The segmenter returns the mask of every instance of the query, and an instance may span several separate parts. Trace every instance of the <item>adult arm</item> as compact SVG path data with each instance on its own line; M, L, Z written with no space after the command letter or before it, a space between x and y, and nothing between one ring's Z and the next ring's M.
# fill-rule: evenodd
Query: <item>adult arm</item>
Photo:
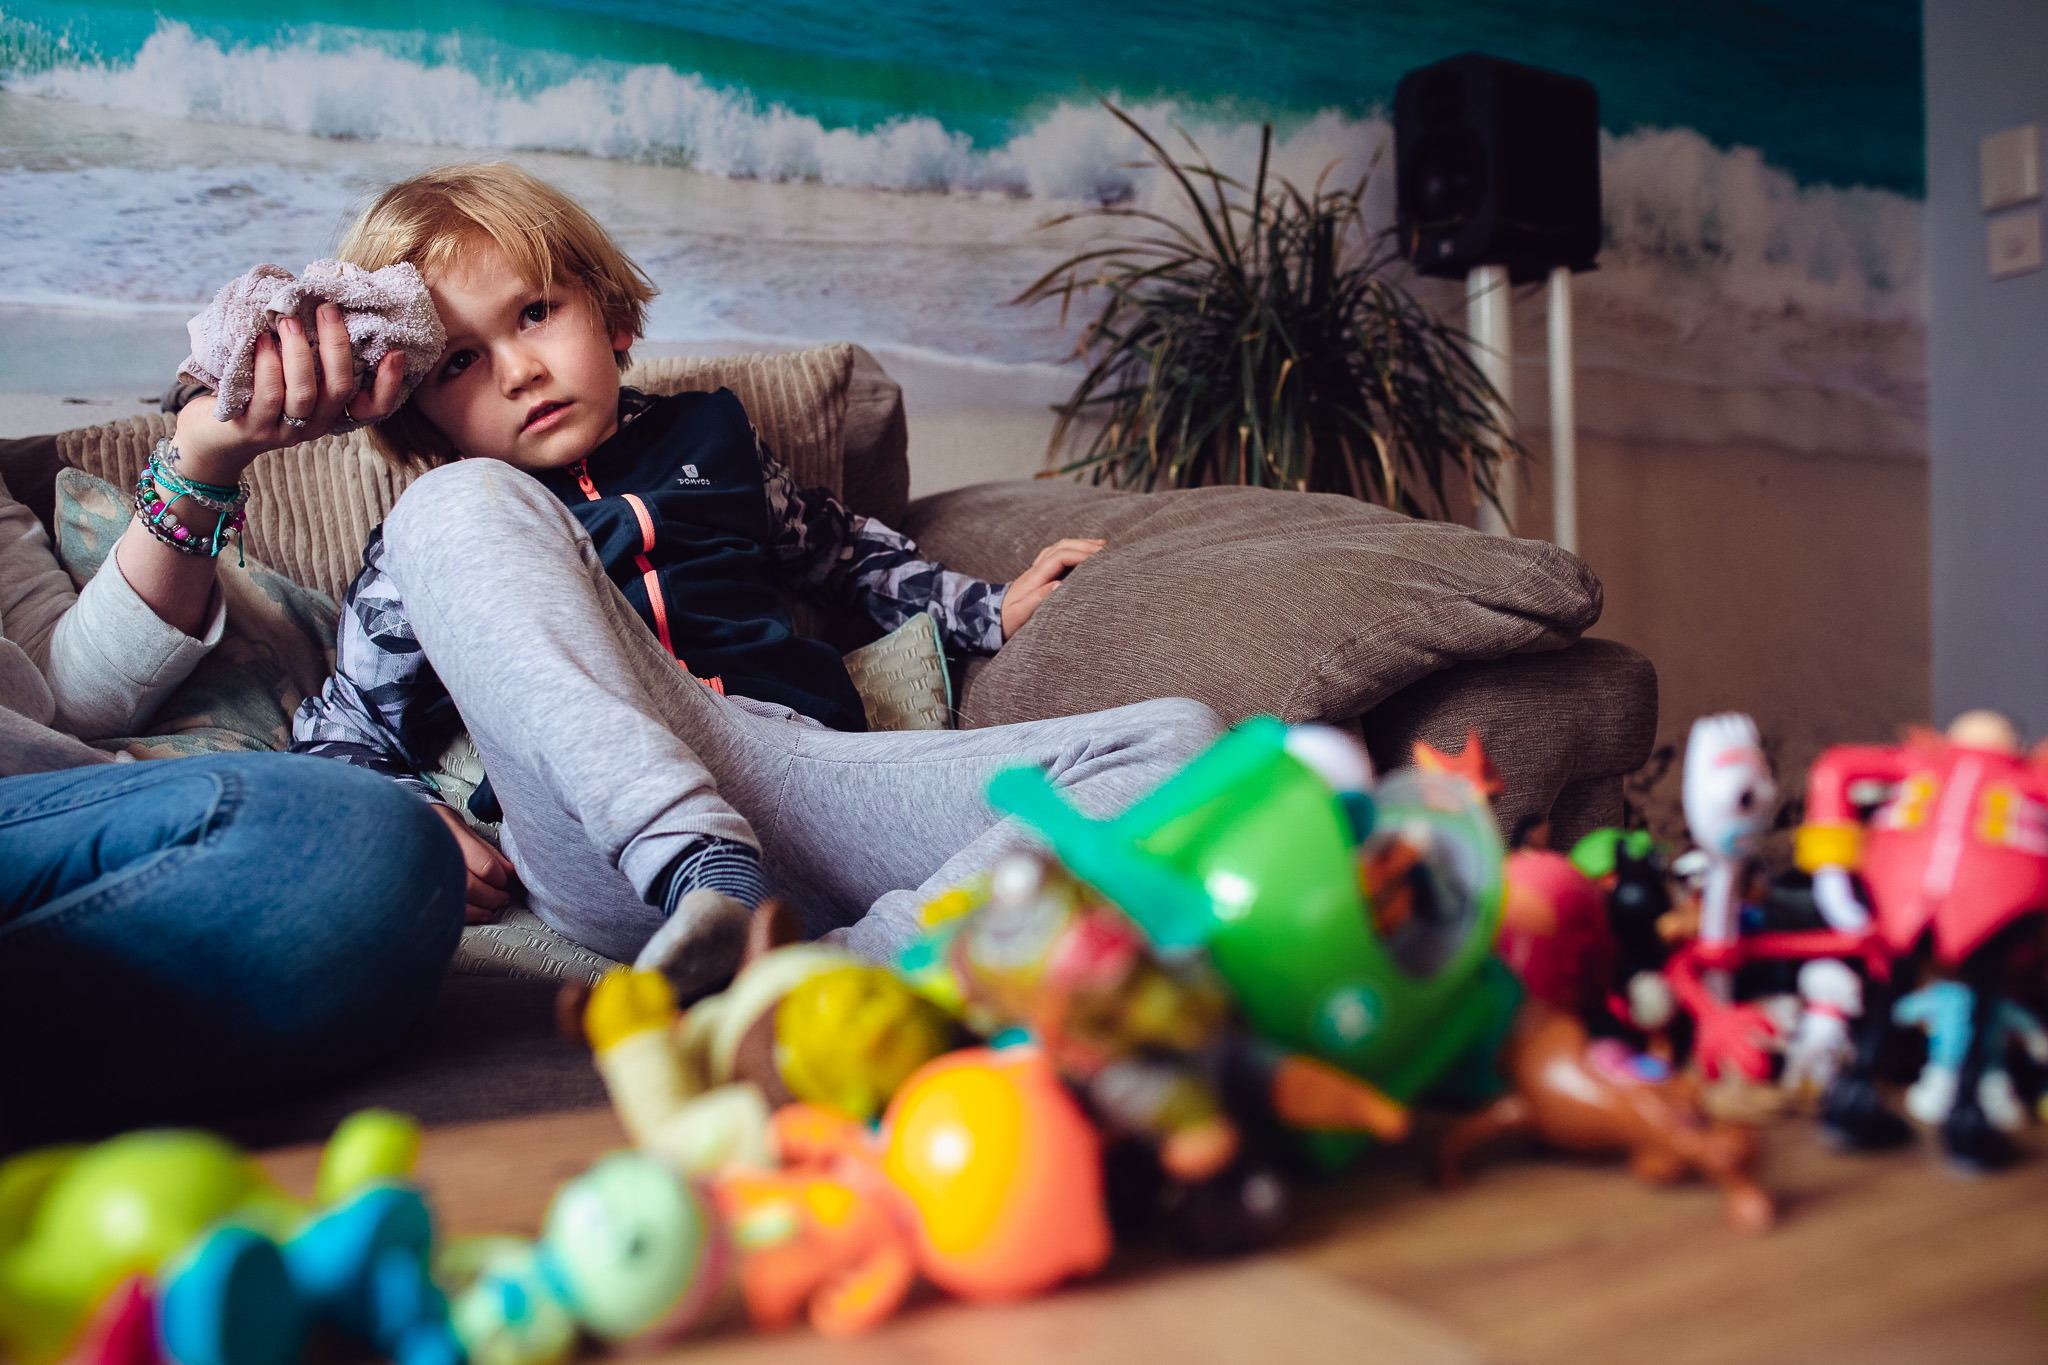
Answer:
M225 621L212 558L180 553L159 541L134 517L99 572L73 602L61 570L29 565L27 598L0 618L49 681L53 724L89 739L132 732L219 639ZM213 419L210 404L191 403L180 413L175 437L180 474L202 482L233 486L258 454L325 434L357 402L359 420L374 420L396 408L403 358L388 359L377 373L371 393L356 400L352 356L339 311L326 304L320 314L320 356L296 319L283 319L256 344L253 399L242 415L229 423ZM38 526L28 535L10 522L0 527L7 541L0 554L49 553ZM173 509L195 533L211 533L214 513L180 500ZM287 412L300 421L296 427L283 421Z

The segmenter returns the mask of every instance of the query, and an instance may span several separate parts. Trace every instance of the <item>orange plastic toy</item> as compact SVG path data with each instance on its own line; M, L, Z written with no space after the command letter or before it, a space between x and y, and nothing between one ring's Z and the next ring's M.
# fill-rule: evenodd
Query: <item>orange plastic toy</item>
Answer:
M884 1172L917 1210L918 1262L928 1279L959 1297L974 1300L1018 1299L1047 1290L1066 1278L1092 1273L1104 1263L1111 1249L1097 1136L1039 1047L1019 1046L1000 1049L969 1049L948 1054L919 1068L897 1093L885 1117Z
M807 1311L812 1326L824 1336L843 1338L861 1334L895 1313L916 1276L911 1235L895 1213L899 1199L873 1164L864 1129L834 1114L798 1102L778 1111L773 1124L786 1167L778 1172L730 1167L713 1178L710 1188L739 1258L738 1280L751 1322L761 1331L781 1330Z

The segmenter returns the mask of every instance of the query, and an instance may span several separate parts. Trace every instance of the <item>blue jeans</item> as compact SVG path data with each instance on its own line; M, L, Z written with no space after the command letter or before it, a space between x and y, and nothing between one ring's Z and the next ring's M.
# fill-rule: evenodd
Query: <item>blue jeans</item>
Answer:
M387 1051L430 1005L463 926L464 872L455 841L428 807L390 782L331 760L279 754L239 753L86 768L0 779L0 1148L146 1123L191 1121L316 1084Z

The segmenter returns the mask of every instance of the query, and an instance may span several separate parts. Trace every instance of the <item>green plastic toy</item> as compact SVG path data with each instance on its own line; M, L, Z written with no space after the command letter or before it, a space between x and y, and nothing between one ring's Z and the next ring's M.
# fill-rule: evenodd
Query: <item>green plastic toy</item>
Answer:
M281 1240L312 1211L280 1190L237 1146L199 1129L136 1131L89 1147L55 1147L29 1151L0 1164L0 1358L22 1365L47 1365L63 1356L102 1300L132 1274L152 1274L192 1245L207 1228L223 1218ZM418 1151L419 1130L411 1119L384 1110L365 1110L342 1122L324 1152L318 1183L320 1202L330 1204L370 1181L409 1175Z
M1519 988L1491 952L1501 917L1503 845L1483 796L1462 778L1403 770L1376 785L1364 803L1319 758L1334 732L1257 717L1237 727L1118 819L1096 822L1073 810L1036 768L1009 769L990 782L990 801L1038 830L1072 871L1130 914L1163 952L1206 949L1257 1032L1282 1048L1310 1053L1361 1076L1402 1102L1446 1081L1484 1090L1492 1051L1519 1002ZM1361 888L1380 878L1376 901ZM1362 830L1359 810L1375 812Z
M208 1225L230 1214L252 1225L281 1231L305 1213L235 1146L206 1132L162 1129L128 1134L88 1148L57 1148L25 1153L0 1167L0 1201L9 1207L0 1229L17 1235L0 1247L0 1354L23 1365L45 1365L63 1354L93 1308L129 1274L151 1273L190 1244Z

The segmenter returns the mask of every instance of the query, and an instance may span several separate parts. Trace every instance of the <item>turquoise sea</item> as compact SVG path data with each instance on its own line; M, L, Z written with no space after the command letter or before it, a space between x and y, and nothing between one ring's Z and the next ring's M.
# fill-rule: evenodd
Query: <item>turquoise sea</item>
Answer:
M1072 203L1155 196L1132 140L1095 102L1110 95L1159 132L1181 127L1228 170L1248 165L1262 120L1277 124L1282 171L1307 182L1327 167L1355 176L1385 153L1384 109L1403 70L1472 48L1585 75L1599 86L1606 130L1607 285L1659 298L1671 282L1748 307L1871 320L1917 317L1922 137L1918 0L1304 0L1286 5L1144 0L1079 9L1042 0L881 0L854 8L811 0L354 0L203 0L75 5L0 0L0 302L185 312L256 259L298 265L327 251L352 208L379 185L425 165L479 155L519 155L585 196L665 288L654 327L665 336L839 336L1006 362L1055 359L1066 347L1054 322L1002 304L1074 239L1033 232L1034 222Z

